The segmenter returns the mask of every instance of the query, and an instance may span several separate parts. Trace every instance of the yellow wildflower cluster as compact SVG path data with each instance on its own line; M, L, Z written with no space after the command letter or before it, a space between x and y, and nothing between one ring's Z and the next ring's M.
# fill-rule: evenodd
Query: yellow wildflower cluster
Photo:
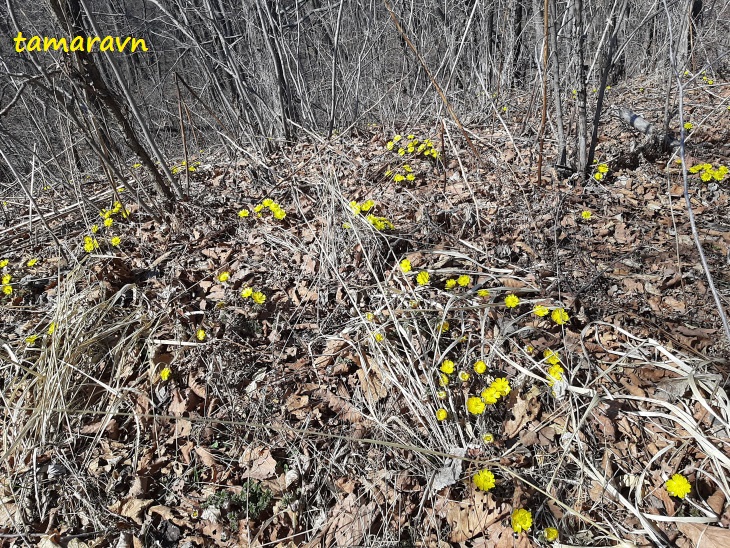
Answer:
M716 181L720 182L728 175L728 167L723 165L717 166L719 167L715 169L712 164L704 163L695 165L688 170L691 174L700 173L700 177L703 182L708 182L714 179Z
M10 284L12 277L10 274L3 274L0 286L0 289L4 295L10 296L14 290ZM4 260L4 262L6 266L8 261Z
M84 249L86 253L91 253L95 250L99 248L99 243L97 239L88 235L84 237Z
M241 298L246 299L251 298L256 304L261 305L266 301L266 296L263 292L259 291L255 291L252 287L248 286L243 289L241 293Z
M368 214L365 219L374 227L378 230L383 231L387 229L394 229L393 223L385 217L376 216L372 214Z
M385 217L381 216L377 216L369 212L374 209L376 203L372 200L367 200L361 204L356 201L352 201L349 203L350 209L354 215L360 215L360 213L368 213L365 218L367 222L371 224L375 228L380 231L382 231L395 228L394 227L393 223Z
M500 398L506 396L510 393L511 389L509 382L506 378L497 378L481 392L480 396L472 396L467 399L467 411L472 414L478 415L483 413L487 405L493 405L497 403Z
M432 141L428 139L421 141L411 134L404 139L401 135L395 135L391 140L387 142L386 148L391 151L397 152L398 155L403 156L407 154L418 156L422 156L426 158L438 159L441 154L435 149Z
M197 171L197 167L199 166L201 162L197 161L193 163L188 166L186 161L183 160L179 165L175 165L171 166L171 171L173 175L177 175L180 171L184 171L186 167L189 172L193 172Z
M593 176L595 180L599 181L603 179L607 174L609 171L608 165L603 163L596 166L596 172Z
M397 183L405 181L411 182L415 180L416 176L413 172L412 168L409 164L405 164L401 167L393 170L390 169L386 171L385 175L391 177L393 181Z
M351 201L349 204L351 210L354 215L358 215L362 212L366 213L371 210L375 207L375 202L372 200L367 200L361 204L356 201Z
M112 217L117 214L121 214L122 218L127 218L131 212L125 208L120 201L115 201L113 205L110 209L105 208L99 211L99 215L104 221L103 223L106 228L110 227L113 223ZM98 230L98 225L93 225L97 227L96 231L92 229L93 233Z
M268 208L272 214L275 219L280 220L284 219L286 217L286 213L284 209L276 202L270 198L265 198L261 203L257 204L254 208L254 212L260 217L262 216L262 211L264 208ZM243 210L239 211L239 217L244 217L248 215L242 215Z
M449 290L455 288L457 285L464 288L469 286L472 282L472 278L467 275L462 275L456 278L447 279L445 283L445 289Z

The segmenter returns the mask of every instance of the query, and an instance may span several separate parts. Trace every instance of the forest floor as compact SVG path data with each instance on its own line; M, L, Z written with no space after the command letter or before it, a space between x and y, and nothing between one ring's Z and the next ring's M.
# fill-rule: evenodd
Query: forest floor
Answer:
M2 373L3 421L0 545L87 546L591 546L730 546L730 405L727 396L730 350L692 234L682 191L682 165L669 153L648 159L631 152L644 136L605 115L592 179L536 179L534 121L523 122L530 98L515 98L497 120L466 124L474 152L455 123L393 131L372 126L327 142L318 138L280 149L261 160L224 160L208 150L190 158L189 186L180 160L175 167L190 197L156 220L132 199L133 180L116 198L91 179L83 187L91 205L48 217L48 229L5 204L6 228L0 231L3 259ZM730 112L727 98L707 86L689 92L685 116L690 123L686 167L710 164L688 175L694 215L711 275L727 311L730 289L730 180L720 167L730 165ZM609 92L652 121L661 120L659 93L615 88ZM63 212L63 193L47 185L36 193L40 208ZM690 494L674 497L681 484L666 482L677 473L690 480Z

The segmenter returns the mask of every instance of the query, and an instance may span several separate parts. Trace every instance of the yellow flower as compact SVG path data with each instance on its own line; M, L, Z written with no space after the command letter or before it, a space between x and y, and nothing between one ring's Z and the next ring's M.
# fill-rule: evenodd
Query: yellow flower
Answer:
M266 297L265 294L259 291L257 291L252 294L252 299L256 304L261 305L266 301Z
M543 533L544 537L547 542L555 542L559 537L559 533L558 529L551 527L549 527L544 529Z
M4 284L2 285L9 284L12 278L13 277L9 274L6 274L2 276L2 280L0 283Z
M239 218L245 218L249 216L250 215L250 211L249 210L244 208L245 209L241 209L238 213Z
M609 169L607 165L608 164L599 164L597 167L597 171L602 174L604 174L608 173Z
M57 324L55 323L57 322L51 322L51 323L48 328L48 331L47 331L49 335L53 335L54 331L55 332Z
M121 242L121 238L118 236L113 236L110 241L111 245L115 247L119 246Z
M443 387L447 386L449 383L449 377L445 374L441 374L439 378L439 385Z
M486 365L484 361L480 360L479 360L475 362L473 367L475 372L478 374L483 374L486 370Z
M28 260L26 264L27 264L27 267L32 267L36 265L38 263L38 259L37 258L33 258L29 260Z
M398 153L399 155L404 156L405 154L405 149L401 148L399 148Z
M484 389L481 394L481 399L487 404L491 405L496 404L500 396L496 389L491 386Z
M104 226L107 227L107 228L112 226L114 221L113 220L110 216L103 221Z
M599 172L594 174L594 178L598 181L602 180L603 178L603 174Z
M455 279L448 279L445 283L445 289L448 290L453 289L457 284L457 280Z
M459 379L464 382L466 382L469 380L470 376L468 372L464 371L460 371L458 375Z
M494 476L492 472L488 470L480 470L473 476L473 480L475 484L478 489L484 491L488 491L494 487L495 487L495 480Z
M38 336L36 333L25 338L25 341L27 345L34 345L38 337Z
M488 298L490 295L489 290L485 289L480 289L477 291L477 295L482 298Z
M683 128L688 131L692 129L693 128L693 124L690 122L685 122Z
M253 293L253 289L251 287L247 287L243 289L241 293L241 297L245 299L251 297Z
M278 207L276 209L272 209L272 213L274 218L278 220L282 220L286 217L286 213L282 208Z
M489 444L493 442L494 440L494 435L491 433L486 433L482 436L482 441L483 439L484 443Z
M543 353L543 355L546 359L547 363L551 365L555 365L559 363L560 361L559 354L549 349L546 349Z
M533 310L534 314L540 317L544 317L545 316L549 313L549 309L543 305L536 305Z
M348 229L352 228L352 225L349 223L345 222L342 224L342 228L344 229Z
M201 328L196 331L196 338L201 342L205 340L207 335L206 336L206 332Z
M270 208L274 202L271 198L266 198L261 202L264 207Z
M532 525L532 516L530 511L525 509L517 509L513 511L511 518L511 526L515 533L520 533L526 531L530 529Z
M375 202L374 201L369 199L362 203L360 207L361 207L361 210L366 212L373 208L375 206Z
M143 166L141 165L143 164L138 163L136 163L132 165L132 168L134 169L138 169Z
M5 267L9 264L9 260L7 259L4 259L0 260L0 268L4 268Z
M469 413L476 415L482 414L486 408L484 401L478 397L474 396L467 399L467 409Z
M162 381L166 381L168 380L170 376L172 371L169 367L166 367L160 371L160 377Z
M554 322L559 325L563 325L568 322L570 318L566 311L562 308L557 308L551 312L551 317Z
M505 299L505 306L508 308L515 308L519 303L519 299L516 295L512 294L509 294Z
M436 393L437 397L437 398L442 400L446 399L448 395L446 391L441 390Z
M682 474L674 474L665 484L666 488L670 495L683 499L691 490L691 484Z
M414 181L416 177L415 176L413 173L410 173L405 176L406 180L410 181Z
M254 212L258 214L260 214L261 210L265 207L261 204L257 204L254 208Z
M585 211L582 211L581 216L584 220L590 220L592 216L592 215L591 211L587 210L583 210Z
M396 182L401 182L406 179L404 178L406 177L401 174L396 174L393 179Z
M393 150L394 146L394 142L392 141L388 141L386 147L389 150Z
M381 342L385 339L384 338L383 334L378 332L374 334L374 338L376 342Z
M403 273L407 273L411 271L412 267L410 260L406 259L403 259L400 263L400 267Z
M450 327L450 325L448 321L444 321L437 325L437 329L440 333L444 333L448 331Z
M437 420L442 421L444 421L448 416L448 412L443 408L441 408L436 411L436 416Z
M11 285L8 285L6 284L1 286L3 294L7 295L5 296L9 296L13 293L13 289Z
M534 352L534 348L533 346L528 344L528 345L525 346L525 352L531 354Z
M367 312L365 315L366 320L371 322L374 321L375 317L375 315L371 312Z
M393 137L393 142L397 142L401 140L402 138L403 137L399 134L398 134Z
M402 166L403 170L407 173L411 173L413 171L412 167L408 164L405 164Z
M497 378L491 383L490 387L494 389L500 396L506 396L510 393L511 389L509 382L506 378Z
M564 369L558 364L556 364L551 366L548 370L549 382L549 386L553 386L556 382L562 380L563 378Z
M471 284L471 277L467 275L461 275L457 280L458 285L462 287L466 287Z
M422 272L419 272L416 278L417 283L422 286L428 285L430 278L430 277L429 273L425 271L420 271Z
M450 360L447 359L442 362L442 365L440 366L440 370L442 373L449 374L453 374L454 370L454 362Z
M416 137L415 136L414 134L409 134L408 136L407 134L407 139L412 140Z
M221 272L218 276L218 281L223 282L227 282L230 277L230 273L227 271L223 271L225 272Z
M97 233L99 229L99 226L97 224L93 224L95 225L92 225L91 230L92 233Z

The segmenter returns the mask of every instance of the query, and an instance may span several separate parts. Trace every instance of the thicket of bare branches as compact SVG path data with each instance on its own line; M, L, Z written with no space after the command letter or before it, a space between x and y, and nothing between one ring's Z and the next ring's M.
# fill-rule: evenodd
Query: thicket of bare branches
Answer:
M225 0L127 2L76 0L48 0L39 3L11 1L1 21L3 86L0 96L0 141L6 157L2 167L7 185L11 174L26 175L43 165L47 176L60 185L93 168L103 168L111 181L122 177L121 169L132 157L152 170L157 188L169 198L182 193L165 167L165 155L181 156L181 126L185 128L188 146L200 148L214 139L230 149L261 150L282 139L292 140L311 131L326 134L371 122L396 127L428 121L446 113L444 101L433 87L440 86L455 115L476 123L491 119L518 93L531 105L523 125L528 134L539 126L546 58L550 84L546 86L546 138L559 140L559 156L546 161L583 170L590 159L591 133L600 117L593 112L605 109L604 86L650 74L667 75L670 26L676 41L678 66L694 70L723 71L727 45L727 2L683 0L668 3L669 18L662 2L517 0L451 2L447 5L423 0L402 3L341 1L332 3L248 0L239 3ZM16 53L13 39L19 31L25 36L115 35L145 38L150 51L134 53ZM663 76L654 80L671 92L671 83ZM669 119L674 113L672 96L665 110ZM546 27L550 35L547 45L542 38Z

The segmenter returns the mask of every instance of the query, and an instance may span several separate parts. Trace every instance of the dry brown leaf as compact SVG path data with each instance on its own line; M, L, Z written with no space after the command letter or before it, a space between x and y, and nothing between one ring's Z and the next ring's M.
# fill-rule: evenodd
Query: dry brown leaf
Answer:
M528 422L535 419L540 410L541 406L537 397L539 394L537 387L533 387L523 398L517 393L516 400L512 405L511 409L514 419L506 420L504 424L504 435L506 439L510 439L520 432Z
M677 526L680 531L694 543L695 548L727 548L730 544L730 530L714 526L704 524L677 522Z
M502 277L498 279L504 287L515 289L523 288L527 286L527 284L521 280L513 278L506 277Z
M155 501L152 499L139 499L133 498L118 501L108 508L111 512L131 519L141 526L144 520L143 515L145 511Z
M498 505L492 494L481 491L475 491L471 497L465 497L463 501L447 500L444 506L445 518L451 529L449 540L453 542L463 542L476 536L486 533L489 526L505 518L509 513L507 506L503 504Z
M175 517L172 511L169 507L162 505L156 505L150 507L148 511L151 515L152 513L160 515L163 519L167 520L171 520Z
M364 420L362 413L349 401L330 392L327 389L321 388L316 393L329 408L337 414L343 420L353 423L358 423Z
M261 446L259 447L250 447L245 450L239 460L239 464L244 470L242 477L259 480L264 480L276 476L276 461L272 456L270 450L266 447Z
M341 351L347 347L348 343L341 339L329 339L324 350L321 355L314 360L314 364L315 368L319 369L327 367L332 364Z
M205 448L197 446L199 447L195 447L195 452L200 459L202 463L206 466L211 468L215 466L216 460L213 454Z
M384 379L380 368L374 357L365 355L363 364L359 356L355 356L355 361L360 367L357 371L357 375L359 379L361 387L366 398L372 406L381 399L387 396L388 391L384 384Z

